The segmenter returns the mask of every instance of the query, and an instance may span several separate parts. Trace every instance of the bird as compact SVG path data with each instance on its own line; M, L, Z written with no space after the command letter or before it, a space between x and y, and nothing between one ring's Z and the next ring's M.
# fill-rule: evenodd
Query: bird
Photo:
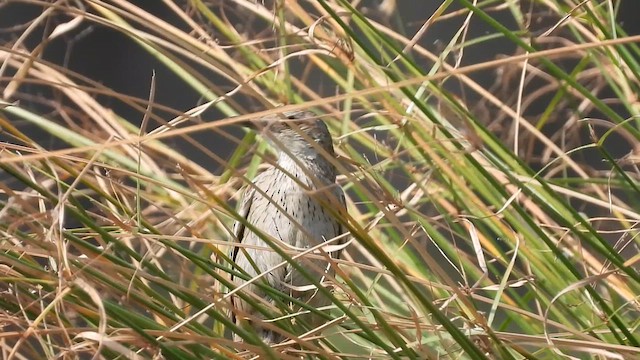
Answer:
M332 302L311 285L310 280L289 263L278 267L285 259L270 247L275 245L281 249L303 251L343 235L345 228L336 214L346 214L345 194L336 183L335 153L330 133L325 122L311 111L290 111L266 116L250 123L250 127L257 128L265 139L276 150L277 160L254 178L251 184L245 187L238 214L244 221L237 220L233 228L234 238L243 246L234 246L230 256L235 269L252 277L273 269L258 281L266 282L270 286L316 308L328 305ZM255 329L265 344L275 344L287 339L279 332L260 326L263 315L238 296L233 296L232 301L233 322L238 326ZM312 260L304 255L293 260L311 273L318 282L334 275L336 269L316 253ZM248 291L263 299L269 304L275 304L274 300L254 283L249 283L243 290ZM322 324L322 317L317 314L307 313L300 319L314 327ZM240 287L248 281L233 275L231 280ZM328 253L333 258L339 258L340 250ZM242 341L241 337L234 333L234 340ZM249 223L257 232L244 225ZM251 322L247 317L261 320Z

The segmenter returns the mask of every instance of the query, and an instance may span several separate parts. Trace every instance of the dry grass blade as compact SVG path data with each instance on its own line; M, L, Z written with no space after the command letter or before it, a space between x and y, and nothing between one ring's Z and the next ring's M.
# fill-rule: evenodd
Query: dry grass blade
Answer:
M55 1L9 0L2 3L0 15L17 13L0 28L0 277L0 305L4 331L0 337L6 358L108 358L225 359L231 358L408 359L455 359L634 358L639 356L638 192L638 94L640 90L640 35L627 35L619 20L621 2L555 1L478 2L466 0L416 3L327 0L310 1L165 1L146 6L127 1ZM236 210L240 190L274 158L263 139L235 126L247 120L294 110L310 110L322 117L333 133L339 184L347 194L348 216L332 208L349 233L331 240L330 251L343 251L342 259L330 261L337 274L324 278L321 291L333 303L318 309L234 268L229 255L233 221L244 218ZM260 313L246 314L289 339L270 347L253 330L236 326L229 315L231 295L240 296ZM283 248L271 241L266 251L276 251L285 260L277 266L299 266L301 258L328 259L316 249ZM91 42L104 47L97 65L113 72L101 79L87 70L92 54L81 50ZM267 298L230 282L241 276ZM303 321L311 312L327 320L317 327ZM100 37L117 36L115 48ZM126 67L117 68L121 54L127 54ZM236 333L245 341L234 342L230 333ZM135 68L139 58L148 62Z

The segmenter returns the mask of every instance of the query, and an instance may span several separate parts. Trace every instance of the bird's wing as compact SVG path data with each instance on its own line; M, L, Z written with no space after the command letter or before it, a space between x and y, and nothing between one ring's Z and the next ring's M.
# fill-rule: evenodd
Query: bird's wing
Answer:
M252 183L245 188L242 201L238 214L240 218L247 219L249 214L255 193L255 189ZM242 221L236 219L233 229L234 243L241 243L244 237L246 227ZM235 264L240 247L236 246L233 246L231 256L230 256L232 260Z
M346 204L346 200L344 192L338 185L337 188L336 194L339 204L339 209L340 209L339 213L347 214ZM345 234L348 230L341 220L339 227L339 235ZM333 258L339 259L341 254L342 250L338 250L333 253ZM348 240L345 236L339 240L338 244L344 244ZM345 218L347 217L342 217Z
M252 183L251 185L246 186L243 195L243 197L240 208L238 212L239 219L234 223L233 232L234 239L233 240L234 245L231 250L230 257L233 263L231 265L235 267L235 265L240 247L235 245L237 243L241 243L243 239L246 227L240 219L240 218L247 219L250 211L254 196L255 190ZM235 296L231 296L231 305L233 309L236 309L238 305L236 302ZM234 311L232 309L231 314L232 321L236 323L237 319ZM233 273L230 278L232 282L234 280Z

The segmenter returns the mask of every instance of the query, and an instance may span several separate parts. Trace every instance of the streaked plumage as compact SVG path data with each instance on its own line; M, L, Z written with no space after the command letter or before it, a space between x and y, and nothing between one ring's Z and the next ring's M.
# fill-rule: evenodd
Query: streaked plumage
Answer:
M278 151L277 164L260 173L245 190L240 211L240 215L274 241L279 241L282 249L302 251L343 234L343 228L331 213L329 206L337 213L343 213L345 207L344 194L336 183L336 169L327 157L335 157L330 134L325 123L310 112L293 112L264 118L257 124L265 137ZM327 305L331 302L313 289L301 292L292 289L308 286L310 281L288 264L272 271L264 277L269 285L317 307ZM253 276L272 268L284 261L275 251L249 248L243 249L236 247L232 255L236 266ZM238 241L248 245L256 245L270 250L270 247L261 236L251 231L240 222L235 222L234 231ZM283 339L277 333L260 328L236 316L234 321L246 327L255 326L265 342L274 343ZM327 269L327 261L305 257L296 261L310 271L314 268ZM247 313L260 318L260 314L239 298L234 297L234 306L239 314ZM271 298L251 283L246 289L271 302ZM304 321L317 325L319 316L305 315ZM243 284L245 280L235 277L234 282L238 285ZM320 272L313 272L319 281L324 275ZM328 273L333 274L334 270L329 268Z

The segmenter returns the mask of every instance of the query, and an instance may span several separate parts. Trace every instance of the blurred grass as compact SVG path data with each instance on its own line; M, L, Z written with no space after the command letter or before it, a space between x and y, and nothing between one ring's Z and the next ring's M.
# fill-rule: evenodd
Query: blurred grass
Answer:
M170 23L127 1L58 3L11 0L16 4L45 10L26 25L12 28L14 41L0 46L1 122L2 130L0 236L1 306L5 331L1 334L4 358L74 358L81 353L103 358L225 359L256 355L274 358L388 358L541 359L571 356L578 358L633 358L639 355L638 205L638 37L625 34L616 21L618 3L572 2L495 2L443 1L433 15L416 26L394 15L393 0L377 8L346 1L295 2L282 0L270 5L238 0L216 5L196 0L187 5L165 1L175 23ZM340 184L348 194L350 245L339 265L335 299L328 328L315 332L285 315L306 304L262 310L283 312L278 326L297 336L290 342L270 349L250 332L235 328L228 315L229 266L226 258L238 189L258 172L266 147L250 133L240 140L226 132L233 123L267 114L284 102L287 109L313 109L327 121L336 140ZM146 100L119 93L39 56L49 41L59 41L86 25L118 31L143 48L203 99L191 109L174 109L154 99L154 81ZM484 62L470 63L467 55L498 40L512 44L513 53ZM191 136L203 132L239 146L228 160ZM440 40L436 54L423 46L435 24L459 24L450 39ZM171 145L178 139L206 154L208 165L197 162ZM111 109L117 101L138 112L138 119L125 119ZM55 149L29 135L36 127L62 145ZM23 41L44 30L41 45L30 49ZM488 71L496 82L480 85L473 75ZM468 30L473 23L492 29L478 38ZM224 331L238 331L248 341L234 344ZM265 289L284 305L294 300L271 289ZM210 119L211 108L225 119ZM143 130L133 125L146 118ZM37 86L39 97L28 92Z

